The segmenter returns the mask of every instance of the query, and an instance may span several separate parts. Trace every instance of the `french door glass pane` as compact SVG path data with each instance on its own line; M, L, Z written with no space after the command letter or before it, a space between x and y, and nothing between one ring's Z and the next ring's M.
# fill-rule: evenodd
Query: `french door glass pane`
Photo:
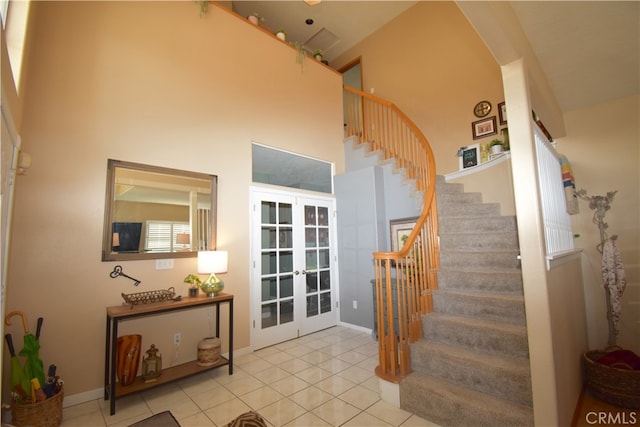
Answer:
M270 303L262 306L262 315L261 317L262 321L261 328L263 329L278 325L277 324L277 303L273 302L275 303Z
M323 247L329 247L329 229L327 228L319 228L318 231L318 246Z
M317 277L317 273L307 273L306 276L306 292L307 294L317 292L318 290Z
M312 270L316 270L318 265L317 255L317 251L314 249L312 250L308 250L306 251L306 255L305 270L309 271Z
M316 210L315 206L305 206L305 225L316 225Z
M321 226L328 226L329 217L329 213L328 208L324 207L318 207L318 219L317 224Z
M325 270L320 272L320 291L332 289L331 288L330 270Z
M262 278L262 302L269 301L277 298L277 280L274 276L270 278Z
M293 252L291 251L285 251L280 253L280 262L279 271L280 273L287 272L292 272L293 270Z
M268 275L277 273L277 252L274 251L270 252L262 252L262 275Z
M292 219L293 215L292 205L291 204L281 203L279 206L279 224L291 224L293 223Z
M316 232L316 228L312 227L309 227L305 228L305 247L316 247L317 245Z
M320 294L320 312L323 313L330 312L331 310L331 292L325 292Z
M270 249L276 247L276 227L268 227L262 226L262 249Z
M289 227L284 227L280 229L280 233L279 244L280 248L292 248L293 246L293 230Z
M284 298L293 297L294 281L293 275L289 275L285 276L282 276L280 280L280 298Z
M261 222L264 224L276 224L276 207L277 203L275 202L262 201L261 206Z
M329 249L322 249L320 250L319 251L319 268L323 269L325 268L329 268L329 264L330 258L329 253L330 255Z
M293 311L294 305L293 300L289 300L280 302L280 324L288 323L294 321L294 309Z
M311 296L307 296L307 317L318 315L318 295L309 295Z

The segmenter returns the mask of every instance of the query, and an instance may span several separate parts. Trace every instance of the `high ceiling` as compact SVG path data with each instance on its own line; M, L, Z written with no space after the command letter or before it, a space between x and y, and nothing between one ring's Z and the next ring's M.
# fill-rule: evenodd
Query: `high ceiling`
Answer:
M514 1L511 5L530 44L538 58L562 110L567 111L640 93L640 1ZM303 43L309 50L322 49L329 62L416 3L415 1L345 1L325 0L312 7L301 0L284 1L235 1L233 7L236 12L244 16L256 12L265 18L263 26L271 30L281 27L286 28L288 40ZM311 26L306 23L307 19L313 19Z

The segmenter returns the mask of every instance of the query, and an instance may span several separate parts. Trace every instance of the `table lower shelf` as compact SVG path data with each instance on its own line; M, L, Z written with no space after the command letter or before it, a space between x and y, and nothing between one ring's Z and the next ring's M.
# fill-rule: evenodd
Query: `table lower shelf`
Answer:
M219 361L212 365L208 366L199 366L196 361L189 362L168 368L162 370L160 376L154 380L150 381L146 381L141 377L137 377L134 382L126 386L116 383L115 390L115 398L121 397L127 395L168 383L187 377L206 371L224 366L229 365L229 359L221 357Z

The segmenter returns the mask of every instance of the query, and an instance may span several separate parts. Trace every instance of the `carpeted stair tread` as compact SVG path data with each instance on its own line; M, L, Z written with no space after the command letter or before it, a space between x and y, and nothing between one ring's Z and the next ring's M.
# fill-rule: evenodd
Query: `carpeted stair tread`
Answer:
M478 231L476 232L440 232L440 246L443 251L450 249L467 249L472 250L485 249L515 250L519 249L517 231L500 231L482 232Z
M434 292L434 312L449 314L456 314L460 316L471 317L479 319L491 320L525 326L524 307L524 300L523 296L494 294L486 293L461 291L443 290L439 289Z
M528 344L525 326L515 325L489 320L432 312L423 317L423 336L428 339L454 345L466 346L475 350L493 354L502 354L517 357L528 357Z
M458 232L481 231L485 232L490 231L517 231L516 218L512 216L483 216L479 217L469 216L462 216L460 217L447 217L439 219L439 226L440 232Z
M440 250L440 263L441 267L455 267L463 269L470 267L477 267L482 270L503 269L501 268L519 269L521 264L518 258L520 252L519 249L510 249L494 248L490 249L484 248L476 249L478 248L466 249L450 248Z
M430 421L445 427L450 426L460 427L533 426L533 412L532 408L494 397L490 395L458 386L443 380L419 373L413 372L400 383L400 403L402 408ZM409 389L412 393L406 393Z
M444 290L464 290L482 292L492 292L498 294L523 295L521 271L510 269L494 270L470 267L469 268L457 269L441 268L438 272L438 288Z
M429 340L422 339L411 345L411 353L412 367L414 371L442 379L458 385L528 406L532 406L529 359L490 354L470 350L464 347L450 345Z
M489 216L493 216L500 215L501 206L497 203L470 203L466 204L456 203L442 203L438 197L437 201L438 205L437 206L439 216L446 217L460 217L471 216L476 217L488 215Z
M439 204L482 204L482 197L481 193L452 192L454 193L439 193L437 200Z

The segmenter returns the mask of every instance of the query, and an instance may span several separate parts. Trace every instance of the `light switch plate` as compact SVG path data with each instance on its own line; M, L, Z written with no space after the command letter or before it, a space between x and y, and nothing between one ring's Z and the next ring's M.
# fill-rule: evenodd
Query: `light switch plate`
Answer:
M175 268L174 267L174 260L172 259L157 259L156 262L156 270L171 269Z

